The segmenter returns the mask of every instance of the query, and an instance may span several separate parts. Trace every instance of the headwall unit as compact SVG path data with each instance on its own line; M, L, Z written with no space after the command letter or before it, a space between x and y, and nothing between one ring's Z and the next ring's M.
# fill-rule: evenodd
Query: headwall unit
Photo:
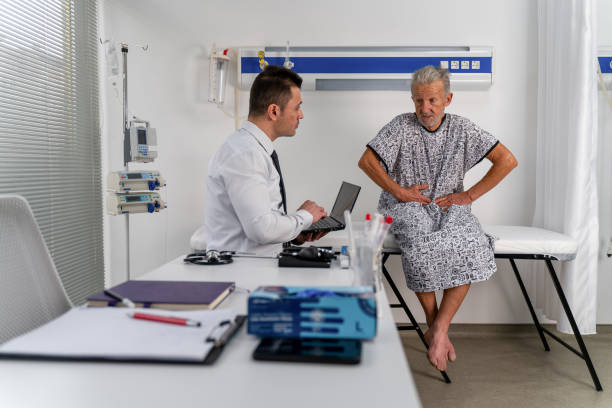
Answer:
M493 83L493 47L454 46L274 46L267 47L250 47L240 48L238 53L240 85L242 89L249 89L255 77L267 64L290 67L303 78L302 90L319 90L409 90L413 72L426 65L440 66L450 70L453 89L486 89Z

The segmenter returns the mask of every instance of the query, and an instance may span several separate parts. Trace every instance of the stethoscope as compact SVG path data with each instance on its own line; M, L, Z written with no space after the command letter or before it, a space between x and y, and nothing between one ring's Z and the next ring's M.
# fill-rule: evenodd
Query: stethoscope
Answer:
M234 257L278 259L278 255L271 256L258 255L250 253L245 253L233 251L228 251L208 250L188 254L183 260L186 263L190 263L200 265L219 265L232 263Z
M215 265L228 264L233 262L234 251L223 251L209 250L205 252L197 252L188 254L183 260L186 263L190 263L200 265Z
M234 257L256 258L277 259L281 256L293 256L304 259L330 260L336 256L332 250L313 247L297 247L295 248L285 248L281 254L268 256L249 253L244 253L233 251L224 251L212 250L190 253L182 260L186 263L190 263L198 265L220 265L232 263Z

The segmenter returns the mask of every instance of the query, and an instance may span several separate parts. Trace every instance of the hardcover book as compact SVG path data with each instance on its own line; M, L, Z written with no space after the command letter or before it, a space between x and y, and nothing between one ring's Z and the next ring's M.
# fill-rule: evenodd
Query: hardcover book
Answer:
M129 299L136 304L136 307L152 308L172 310L213 309L235 289L235 282L213 282L191 281L160 281L130 280L110 289L121 296ZM123 306L120 301L116 300L102 292L98 292L88 298L88 306L98 307L111 306Z

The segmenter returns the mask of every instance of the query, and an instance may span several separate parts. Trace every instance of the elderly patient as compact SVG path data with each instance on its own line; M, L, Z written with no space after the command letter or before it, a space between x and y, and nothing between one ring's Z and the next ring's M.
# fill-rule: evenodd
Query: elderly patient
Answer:
M470 205L500 182L518 164L513 154L490 134L466 118L444 112L452 100L448 70L427 66L414 73L411 92L416 113L401 114L386 125L368 145L358 165L382 190L378 207L380 212L393 217L392 232L402 251L402 263L408 287L415 292L424 310L428 327L425 338L429 346L428 357L431 364L441 370L446 369L447 360L454 361L457 356L448 336L449 325L467 293L471 283L488 280L496 270L493 251L493 238L484 233L476 217L471 214ZM468 190L464 190L463 181L466 172L486 157L493 164L486 175ZM443 297L438 308L435 294L436 290L444 290Z

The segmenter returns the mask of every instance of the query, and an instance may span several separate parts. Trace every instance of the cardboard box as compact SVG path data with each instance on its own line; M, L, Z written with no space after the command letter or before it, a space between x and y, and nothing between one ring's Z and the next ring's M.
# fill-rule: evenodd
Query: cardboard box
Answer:
M250 295L248 301L248 333L261 337L316 338L372 339L376 334L376 300L372 287L368 286L303 287L285 286L263 286L256 289Z

